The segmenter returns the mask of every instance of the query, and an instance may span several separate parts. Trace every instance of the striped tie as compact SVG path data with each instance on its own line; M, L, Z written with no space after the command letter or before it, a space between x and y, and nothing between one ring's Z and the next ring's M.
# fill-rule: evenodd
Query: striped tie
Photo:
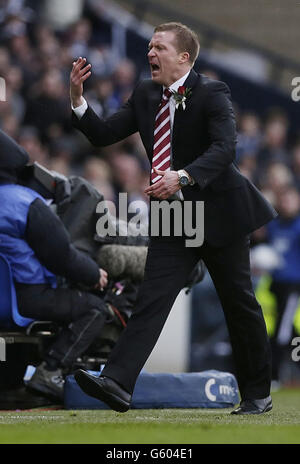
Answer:
M153 153L151 176L151 182L154 183L162 177L156 174L153 169L154 168L161 170L166 171L170 170L171 137L170 113L169 104L169 100L172 94L172 93L169 89L165 89L158 110L155 120L154 140Z

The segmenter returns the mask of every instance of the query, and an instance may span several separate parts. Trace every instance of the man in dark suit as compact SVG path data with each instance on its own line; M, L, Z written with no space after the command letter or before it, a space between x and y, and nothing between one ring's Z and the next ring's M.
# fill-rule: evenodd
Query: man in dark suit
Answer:
M271 410L270 383L271 361L269 344L262 312L253 292L250 275L249 256L249 233L276 217L276 213L259 192L239 171L234 164L236 139L235 122L229 90L225 83L209 79L196 73L192 68L200 50L196 34L181 23L167 23L157 27L150 42L148 56L152 79L141 81L136 87L128 101L118 112L105 120L98 118L83 98L83 83L91 74L90 67L82 57L73 63L70 80L73 124L86 135L93 145L102 146L113 144L138 131L140 134L152 167L150 186L145 190L152 200L190 200L194 207L191 222L195 219L195 206L198 201L204 201L204 243L197 247L186 247L184 237L170 236L151 237L143 282L140 289L136 308L99 378L82 371L75 373L76 381L86 393L104 401L113 409L123 412L128 410L136 379L156 343L172 306L187 276L200 258L204 260L220 298L229 330L236 366L236 372L242 401L234 414L258 414Z

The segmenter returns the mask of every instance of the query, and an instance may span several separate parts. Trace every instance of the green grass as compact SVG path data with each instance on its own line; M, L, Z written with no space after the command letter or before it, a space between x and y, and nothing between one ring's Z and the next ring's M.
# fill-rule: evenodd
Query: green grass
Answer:
M0 443L10 444L15 443L67 443L138 444L142 443L161 444L231 443L300 443L300 389L281 391L273 394L274 409L267 414L256 416L233 416L229 414L230 409L215 410L211 409L188 409L142 410L132 410L124 414L120 414L110 411L70 411L60 410L48 411L36 410L32 411L0 412Z

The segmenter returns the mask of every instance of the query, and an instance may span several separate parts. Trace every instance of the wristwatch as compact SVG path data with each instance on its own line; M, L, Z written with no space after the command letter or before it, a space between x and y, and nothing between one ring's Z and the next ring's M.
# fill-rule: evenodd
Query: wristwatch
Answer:
M185 186L189 185L190 181L188 176L184 170L179 170L178 173L178 180L180 187L185 187Z

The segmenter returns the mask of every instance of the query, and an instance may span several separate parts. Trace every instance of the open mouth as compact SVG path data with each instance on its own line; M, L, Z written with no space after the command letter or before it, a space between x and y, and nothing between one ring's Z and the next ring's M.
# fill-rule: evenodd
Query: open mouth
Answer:
M159 65L152 63L150 65L152 73L154 71L158 71L160 69Z

